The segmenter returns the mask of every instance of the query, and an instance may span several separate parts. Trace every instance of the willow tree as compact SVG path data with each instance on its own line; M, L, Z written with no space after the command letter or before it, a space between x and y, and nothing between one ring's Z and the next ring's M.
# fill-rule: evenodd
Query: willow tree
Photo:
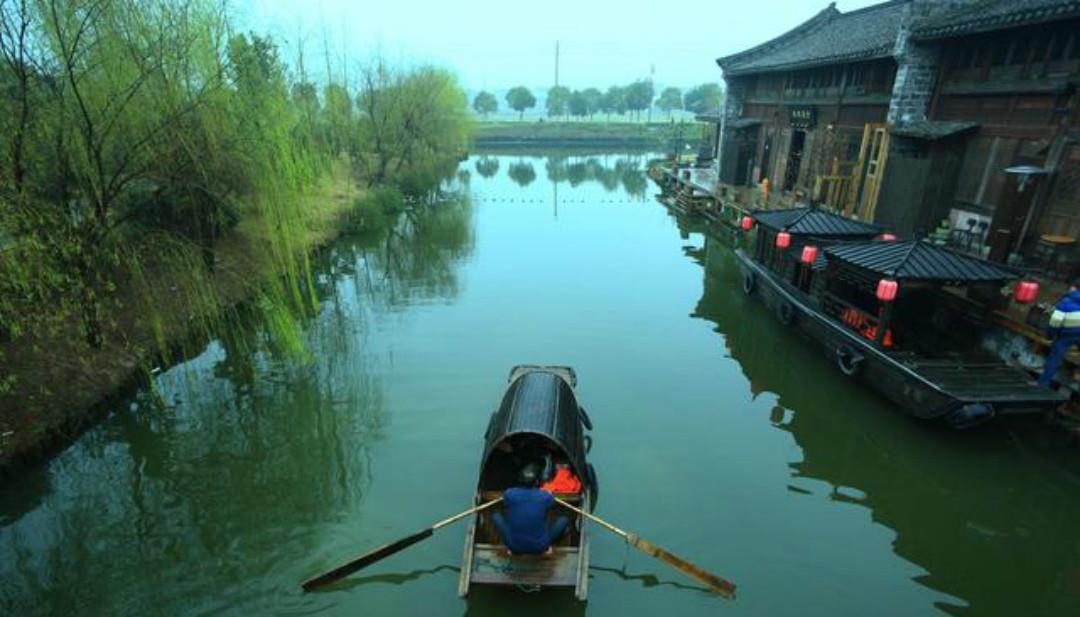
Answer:
M415 193L438 182L443 176L453 171L459 158L466 152L469 132L471 125L467 115L467 97L451 73L434 67L422 67L406 71L393 70L382 62L378 62L363 71L357 103L360 111L359 132L361 143L357 164L369 185L395 183L406 193Z

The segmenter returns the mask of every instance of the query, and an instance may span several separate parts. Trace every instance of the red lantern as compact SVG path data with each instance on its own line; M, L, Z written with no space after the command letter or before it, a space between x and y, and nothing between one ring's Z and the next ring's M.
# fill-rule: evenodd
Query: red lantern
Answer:
M878 284L876 292L877 299L882 302L891 302L895 300L898 290L898 285L897 281L889 279L881 279Z
M790 246L791 238L790 233L782 231L777 234L775 245L776 243L776 247L782 250L787 248Z
M1023 304L1029 304L1035 302L1039 293L1039 284L1034 281L1025 280L1017 283L1014 290L1014 298L1016 302Z
M749 216L744 216L741 221L741 226L742 230L747 231L751 231L753 224L753 219Z
M875 240L889 242L893 242L897 240L897 236L890 233L883 233L875 237Z
M807 264L813 264L817 260L819 249L815 246L808 245L803 247L801 258L802 263Z

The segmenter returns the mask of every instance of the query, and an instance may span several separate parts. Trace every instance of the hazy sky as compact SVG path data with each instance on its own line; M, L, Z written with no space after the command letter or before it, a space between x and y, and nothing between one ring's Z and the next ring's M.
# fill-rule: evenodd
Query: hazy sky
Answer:
M281 44L284 58L294 64L298 39L306 37L305 63L324 74L323 32L327 33L339 54L343 43L355 63L379 53L396 63L429 62L455 70L466 88L501 90L520 84L545 88L553 83L555 42L561 42L560 83L575 88L620 84L648 76L653 65L657 84L683 86L720 79L714 58L758 44L799 24L827 6L827 0L687 0L644 4L641 10L625 0L546 0L539 2L476 0L440 1L386 0L363 2L343 0L239 0L241 23L248 28L271 33ZM839 0L836 7L844 12L877 3L873 0Z

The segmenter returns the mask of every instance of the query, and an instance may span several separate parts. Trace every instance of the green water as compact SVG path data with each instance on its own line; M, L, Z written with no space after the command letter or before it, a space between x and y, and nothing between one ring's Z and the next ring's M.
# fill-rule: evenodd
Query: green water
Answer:
M157 376L154 390L140 393L51 462L2 487L0 499L0 615L800 615L1074 615L1080 613L1080 452L1035 425L1008 424L963 434L915 423L843 377L814 347L790 334L740 290L735 263L726 246L678 222L653 200L643 173L646 156L618 154L542 156L534 153L464 161L469 197L402 220L392 233L342 240L317 262L321 312L303 326L314 360L306 365L262 351L258 329L210 343L198 356ZM464 529L455 526L325 592L302 595L299 581L376 545L414 531L469 505L483 431L512 364L569 363L579 372L579 394L595 424L592 456L602 487L597 513L739 583L739 600L724 602L603 532L595 531L589 603L578 605L566 594L477 589L466 601L455 596Z

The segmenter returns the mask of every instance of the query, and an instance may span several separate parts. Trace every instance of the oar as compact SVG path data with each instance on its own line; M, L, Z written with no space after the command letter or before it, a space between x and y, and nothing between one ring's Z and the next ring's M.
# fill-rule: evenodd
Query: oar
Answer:
M627 532L590 513L576 507L560 499L555 499L559 504L591 520L612 532L622 537L626 542L642 552L659 560L681 571L693 579L703 584L719 594L727 598L734 598L736 586L732 583L707 571L632 533Z
M332 570L302 583L303 591L310 591L336 581L432 536L435 531L459 520L488 508L502 501L500 497L440 521L425 529L378 548Z

